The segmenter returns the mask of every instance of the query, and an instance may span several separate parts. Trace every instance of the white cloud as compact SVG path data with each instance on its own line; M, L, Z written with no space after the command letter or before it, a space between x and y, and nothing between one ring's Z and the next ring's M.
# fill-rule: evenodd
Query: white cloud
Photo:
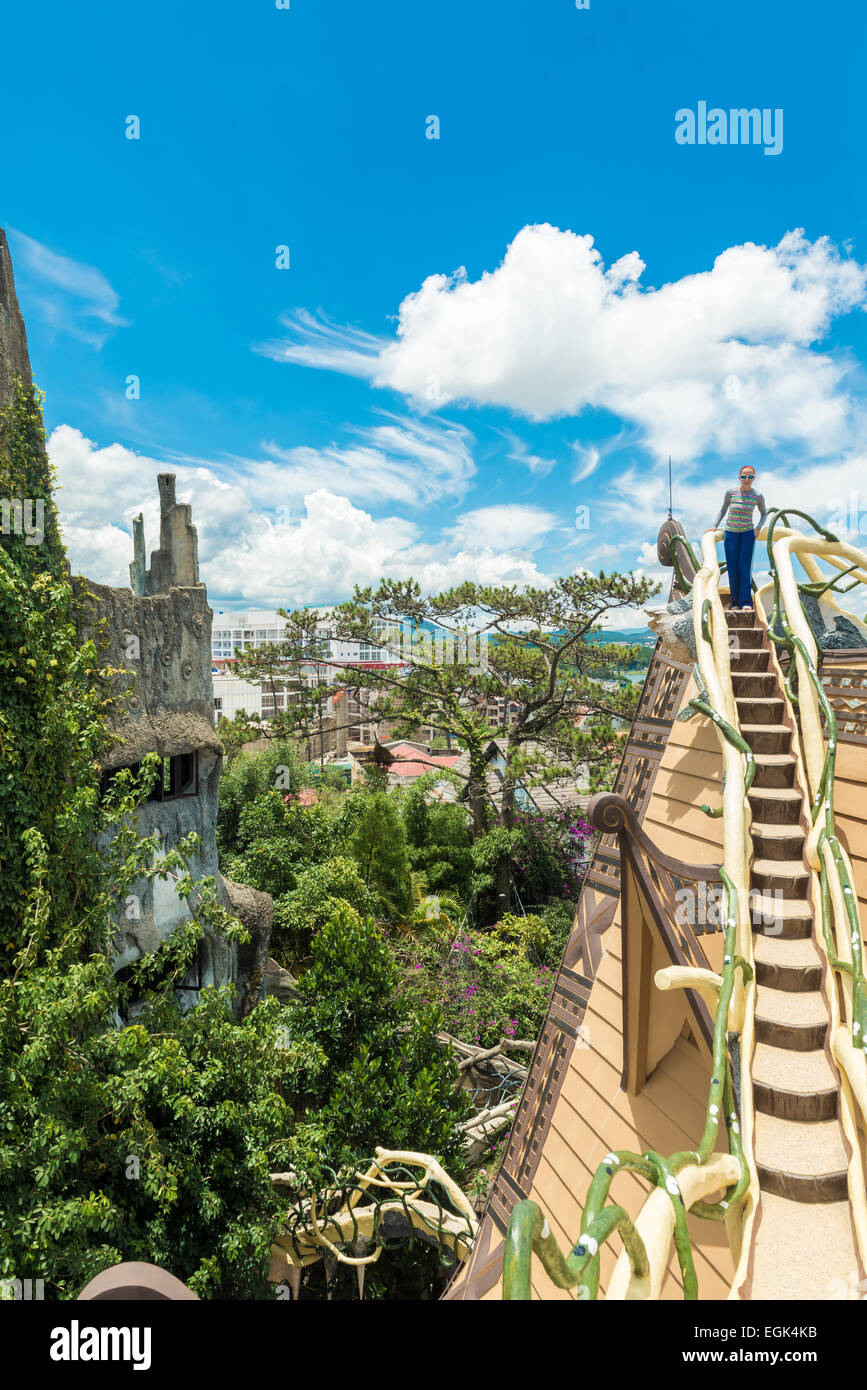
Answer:
M316 317L303 308L280 316L279 323L293 336L288 340L273 340L267 343L254 345L254 351L273 360L298 363L314 367L322 367L361 377L369 376L379 351L388 343L386 338L378 338L360 329L335 324L324 313Z
M476 471L471 452L472 436L465 429L430 420L422 422L408 417L387 416L384 424L357 431L359 443L353 447L331 446L321 449L299 446L285 451L272 443L265 446L269 460L243 463L251 497L263 501L277 497L286 502L298 502L311 490L323 487L342 494L373 509L395 502L418 508L449 497L459 501Z
M547 476L556 465L556 460L540 456L531 452L526 442L509 430L498 431L510 446L506 456L509 460L528 468L530 473L540 478Z
M125 326L125 320L118 315L120 297L99 269L60 254L21 232L10 227L9 234L15 255L16 273L20 288L25 291L28 304L55 330L65 332L100 349L114 327Z
M534 505L504 504L476 509L462 514L450 532L454 541L464 549L474 549L502 546L533 551L559 522L556 516Z
M173 462L179 502L191 502L198 532L201 575L214 601L272 606L328 602L350 596L354 584L375 584L380 577L415 578L430 593L470 579L483 583L545 584L550 581L534 562L512 546L509 524L472 529L462 523L433 540L423 538L416 522L397 516L373 516L346 497L323 487L310 488L297 508L279 509L287 492L276 486L266 500L261 476L223 478L219 466L198 462ZM60 522L74 568L97 582L128 587L132 517L143 512L148 555L158 545L159 523L156 477L168 465L115 444L101 448L66 424L52 431L48 451L58 473ZM534 508L514 508L529 513L538 533L548 520Z
M463 270L430 276L400 304L396 337L388 342L306 317L292 324L296 339L270 348L271 356L353 372L422 404L434 399L508 408L534 420L577 414L589 407L601 407L639 426L654 453L683 461L713 449L728 455L751 445L797 444L811 454L826 453L844 441L850 403L842 389L846 365L813 347L823 339L835 317L864 304L867 272L823 237L811 243L799 229L786 234L775 248L749 243L724 250L711 269L656 288L641 288L642 260L632 251L607 269L591 238L543 224L524 227L511 243L500 266L472 282Z
M583 555L582 560L581 570L585 572L594 571L600 568L612 569L612 562L619 560L622 554L623 547L612 543L599 542Z
M599 449L593 446L585 447L576 441L571 446L576 458L575 466L570 480L572 484L576 485L584 481L594 473L601 459L601 453Z

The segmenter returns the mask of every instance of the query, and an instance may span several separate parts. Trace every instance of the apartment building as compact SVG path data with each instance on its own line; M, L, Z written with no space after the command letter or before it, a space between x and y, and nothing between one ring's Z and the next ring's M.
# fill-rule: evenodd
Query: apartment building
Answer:
M241 712L257 718L270 718L277 711L286 709L298 699L297 691L284 684L275 684L272 690L270 684L263 687L241 679L233 674L231 664L219 666L215 663L212 667L215 716L231 719Z
M226 612L220 609L214 612L212 639L212 659L217 666L232 660L239 654L282 640L286 623L275 610L251 609L244 612ZM331 610L325 606L312 610L321 616L322 621L317 627L317 638L327 644L326 659L338 665L359 665L400 666L400 662L395 655L381 647L369 642L345 642L332 638L328 619ZM326 669L322 673L327 680L330 671Z

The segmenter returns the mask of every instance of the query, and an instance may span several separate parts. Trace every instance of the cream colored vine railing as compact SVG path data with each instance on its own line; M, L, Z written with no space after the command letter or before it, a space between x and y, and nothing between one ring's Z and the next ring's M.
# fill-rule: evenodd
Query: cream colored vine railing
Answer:
M292 1195L292 1204L283 1229L271 1249L271 1282L288 1284L294 1298L298 1297L303 1269L324 1257L356 1269L360 1296L364 1289L364 1269L378 1260L389 1239L384 1232L384 1221L390 1216L401 1218L404 1227L418 1232L461 1261L469 1255L478 1231L478 1219L468 1196L433 1157L423 1153L378 1149L370 1163L323 1179L313 1193L303 1191L294 1172L271 1173L272 1184Z
M659 1299L674 1248L678 1257L686 1299L698 1297L698 1286L686 1218L689 1213L724 1222L737 1264L746 1260L758 1181L753 1154L753 1102L749 1061L753 1047L755 994L749 890L750 812L746 795L755 770L753 754L739 732L730 672L729 632L719 590L721 576L715 548L721 532L707 532L702 543L702 557L692 587L698 694L689 704L711 718L719 736L725 774L722 809L703 808L709 815L723 816L724 856L719 872L728 897L722 972L671 967L656 974L659 988L697 988L714 1006L713 1062L704 1131L697 1148L665 1158L650 1149L641 1155L620 1151L607 1154L592 1179L581 1218L580 1236L569 1254L564 1256L537 1202L521 1201L512 1210L503 1268L503 1298L525 1300L531 1298L531 1259L535 1253L556 1286L575 1290L579 1299L597 1298L600 1271L599 1246L615 1233L624 1243L606 1292L609 1299ZM634 1222L623 1207L607 1202L613 1180L625 1170L647 1179L653 1187ZM739 1035L738 1069L742 1098L743 1134L736 1106L728 1034ZM716 1152L721 1117L726 1123L729 1153ZM704 1200L723 1188L726 1196L714 1203Z
M836 714L825 693L818 672L820 653L802 604L802 590L820 597L834 612L848 618L867 636L867 629L859 618L841 608L831 587L848 578L847 590L867 584L867 554L820 527L806 513L779 511L770 517L768 546L771 580L757 595L769 613L769 633L777 646L788 648L791 660L785 683L786 696L796 709L799 750L811 803L812 825L805 850L812 874L813 901L821 906L821 930L817 935L826 960L827 993L831 1012L831 1048L840 1075L840 1117L849 1143L848 1186L851 1210L861 1259L867 1264L867 1200L862 1145L867 1133L867 991L865 984L862 934L851 862L836 834L834 795L837 737ZM785 524L795 514L808 522L816 534L805 535ZM809 578L800 585L792 562L795 557ZM838 573L829 579L819 564L820 559Z
M736 1267L732 1297L745 1270L756 1207L758 1180L754 1152L755 1117L751 1063L755 1040L755 976L752 922L750 906L751 812L747 794L755 773L754 755L740 733L731 676L731 643L736 640L737 629L729 629L720 592L721 575L716 546L724 534L719 530L705 532L702 538L702 563L692 584L694 638L697 652L697 668L705 689L693 704L711 717L719 739L724 772L722 802L723 836L723 872L727 872L736 892L735 953L731 964L733 983L725 1031L739 1039L737 1058L740 1086L740 1121L734 1113L727 1118L736 1127L740 1123L742 1151L741 1201L730 1202L726 1223L727 1236Z

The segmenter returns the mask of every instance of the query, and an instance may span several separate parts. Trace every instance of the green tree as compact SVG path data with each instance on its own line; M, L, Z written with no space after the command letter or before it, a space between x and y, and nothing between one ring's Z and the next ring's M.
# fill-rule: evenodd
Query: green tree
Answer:
M429 892L434 894L449 893L467 901L471 893L473 868L470 827L464 806L451 802L430 801L430 785L438 779L438 773L431 772L418 779L403 799L402 812L407 834L409 864L412 870L423 874Z
M275 741L269 748L253 756L245 755L234 760L221 776L217 830L217 840L220 850L225 853L239 853L248 846L250 840L242 835L240 825L242 812L247 811L246 824L255 830L255 813L249 809L256 806L262 797L277 793L281 799L313 784L309 766L301 761L296 746L285 741Z
M376 1146L414 1149L433 1153L460 1180L465 1164L462 1139L456 1124L468 1114L466 1096L455 1089L454 1060L437 1044L439 1017L434 1009L421 1006L413 1012L399 993L400 975L392 952L372 917L363 917L348 904L340 901L313 940L313 963L298 982L300 1001L288 1009L288 1026L294 1042L322 1051L327 1061L311 1076L304 1096L309 1121L298 1126L296 1163L313 1169L321 1159L335 1166L372 1155Z
M294 968L309 961L312 940L339 903L345 903L364 914L372 913L377 905L376 897L363 878L355 860L339 855L301 870L297 876L295 888L278 899L275 904L274 929L272 936L272 952L280 962Z
M543 784L587 766L591 788L609 775L620 748L614 721L631 722L640 693L633 687L609 689L596 675L610 660L628 660L629 649L608 650L593 640L606 613L625 607L641 606L659 587L635 574L561 576L549 588L464 584L427 598L415 581L382 580L377 588L356 588L354 598L334 609L337 636L386 643L398 624L409 622L415 634L409 675L378 669L354 673L353 679L376 689L378 716L403 723L406 729L429 723L459 740L468 753L468 790L475 836L483 835L490 825L485 795L489 744L495 737L505 756L498 820L508 831L514 823L517 784ZM432 624L456 638L455 654L464 657L459 640L470 621L481 621L490 638L487 664L461 660L454 663L439 660L428 630ZM507 847L495 868L499 915L509 908L512 865Z
M194 836L158 860L156 839L140 837L133 812L157 772L152 758L137 779L125 770L102 799L97 755L106 746L109 679L94 642L78 639L82 586L71 583L56 526L47 524L42 545L28 547L20 536L5 537L0 547L0 1159L0 1277L44 1279L47 1297L74 1297L89 1277L124 1258L160 1261L205 1296L251 1297L266 1290L271 1236L280 1222L280 1206L268 1177L269 1166L282 1162L293 1121L282 1092L292 1086L299 1064L298 1048L279 1047L282 1034L273 1005L238 1024L227 989L204 995L202 1012L181 1016L174 989L187 972L206 924L238 940L241 928L220 908L212 881L194 884L184 866L197 847ZM162 949L136 966L127 985L112 972L112 941L119 900L135 880L177 872L191 914L187 923ZM38 398L20 382L13 402L0 419L0 476L12 495L51 498ZM121 1025L133 989L146 998L133 1026ZM308 1048L304 1066L315 1068L317 1056Z
M365 796L362 811L348 846L359 867L364 880L378 895L384 909L390 916L399 918L408 911L411 899L411 888L405 826L395 799L382 790Z

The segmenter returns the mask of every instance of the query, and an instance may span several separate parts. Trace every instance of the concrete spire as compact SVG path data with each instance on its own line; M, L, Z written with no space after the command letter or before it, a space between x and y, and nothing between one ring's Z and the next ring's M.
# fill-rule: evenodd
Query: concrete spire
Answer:
M27 382L32 381L25 328L15 290L11 259L5 233L0 227L0 410L11 400L13 377L20 376Z
M129 570L134 591L150 595L167 592L173 586L185 587L199 585L196 527L191 523L191 505L175 502L175 474L158 474L158 484L160 500L160 547L152 552L150 569L144 571L144 532L141 515L134 523L134 560Z

